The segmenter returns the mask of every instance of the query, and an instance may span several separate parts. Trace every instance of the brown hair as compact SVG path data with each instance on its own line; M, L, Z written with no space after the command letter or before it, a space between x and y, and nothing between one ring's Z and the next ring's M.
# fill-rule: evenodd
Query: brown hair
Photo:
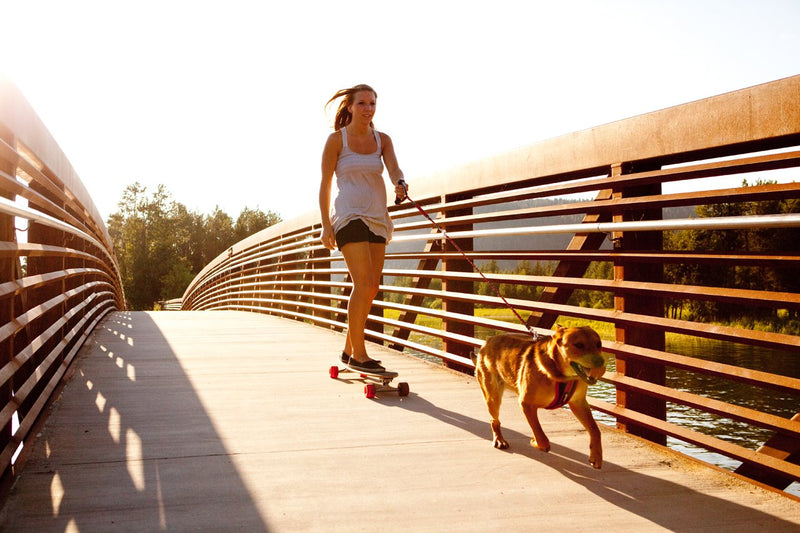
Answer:
M350 88L339 90L330 98L326 104L326 108L334 101L342 97L342 99L338 106L334 122L334 129L337 131L346 126L351 122L352 116L348 108L353 102L354 95L361 91L371 91L377 99L377 92L367 84L359 84ZM369 125L374 128L372 121Z

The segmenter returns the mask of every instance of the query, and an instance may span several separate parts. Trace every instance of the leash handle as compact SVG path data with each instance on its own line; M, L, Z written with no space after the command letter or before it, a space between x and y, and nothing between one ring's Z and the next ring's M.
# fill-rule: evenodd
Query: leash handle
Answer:
M481 271L454 240L448 236L446 231L415 201L407 195L408 191L406 183L402 179L397 184L402 186L405 192L405 198L401 198L396 195L395 202L396 205L400 204L406 198L434 227L464 258L468 262L475 272L479 274L483 279L493 290L501 300L513 313L516 317L526 328L534 340L538 340L539 334L523 319L519 313L507 300L500 292L499 287L485 276Z
M408 198L408 188L406 183L403 179L398 182L398 185L402 186L404 191L404 197L396 196L395 201L395 205L399 205L400 204L407 198Z

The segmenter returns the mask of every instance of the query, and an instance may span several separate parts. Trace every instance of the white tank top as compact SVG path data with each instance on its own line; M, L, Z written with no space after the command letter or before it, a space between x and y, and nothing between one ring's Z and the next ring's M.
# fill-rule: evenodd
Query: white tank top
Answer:
M387 193L384 181L381 141L379 132L373 129L378 149L370 154L362 154L352 151L348 145L346 129L342 127L342 148L339 154L335 171L338 191L331 211L331 221L334 232L337 232L349 222L357 218L363 220L371 231L389 241L393 230L393 225L387 210Z

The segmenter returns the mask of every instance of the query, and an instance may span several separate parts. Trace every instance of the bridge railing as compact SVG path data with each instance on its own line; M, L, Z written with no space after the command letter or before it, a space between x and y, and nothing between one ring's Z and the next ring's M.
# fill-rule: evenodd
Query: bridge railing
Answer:
M4 478L13 474L14 458L31 435L31 429L64 377L67 368L97 323L110 311L125 308L119 271L105 226L90 197L66 158L38 117L14 85L0 78L0 401L0 470Z
M374 341L429 357L466 371L473 369L471 356L485 337L500 332L526 332L526 327L501 310L504 305L452 244L456 242L469 258L493 272L486 274L534 329L546 335L556 322L590 322L607 333L603 349L613 357L616 371L605 374L612 398L590 400L594 408L616 418L618 427L664 445L669 438L733 458L743 474L783 488L800 477L800 419L765 402L754 407L747 397L716 394L725 382L751 389L760 397L795 403L800 393L800 366L775 370L751 361L710 361L704 340L733 349L769 349L800 358L800 337L746 324L722 325L697 318L691 308L748 307L754 315L800 321L800 270L800 182L775 179L800 165L800 80L798 76L597 127L543 142L422 179L410 179L411 195L446 230L447 240L408 203L390 208L397 229L387 251L384 281L368 322L368 336ZM314 213L272 227L240 242L209 264L193 281L181 299L183 310L229 309L268 313L342 331L346 324L345 306L351 286L342 257L321 247L319 217ZM721 425L723 431L701 431L672 416L677 407L712 417L709 426ZM761 428L765 443L760 449L736 441L737 427ZM673 383L677 372L702 385L691 390ZM688 251L674 235L690 231L695 245ZM764 280L744 288L731 282L736 276ZM588 307L578 295L589 290L601 304ZM741 239L738 246L715 247L713 239ZM747 248L756 236L771 243L765 249ZM777 203L794 207L775 213ZM675 337L690 341L676 346Z
M166 311L180 311L182 306L182 298L175 298L173 299L158 302L158 309Z

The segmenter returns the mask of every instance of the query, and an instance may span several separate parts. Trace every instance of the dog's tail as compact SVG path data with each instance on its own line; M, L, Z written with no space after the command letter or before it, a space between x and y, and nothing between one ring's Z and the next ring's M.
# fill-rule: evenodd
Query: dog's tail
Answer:
M477 366L478 357L482 352L488 341L488 339L484 341L484 342L478 350L473 349L473 350L470 354L470 359L472 360L473 364Z

